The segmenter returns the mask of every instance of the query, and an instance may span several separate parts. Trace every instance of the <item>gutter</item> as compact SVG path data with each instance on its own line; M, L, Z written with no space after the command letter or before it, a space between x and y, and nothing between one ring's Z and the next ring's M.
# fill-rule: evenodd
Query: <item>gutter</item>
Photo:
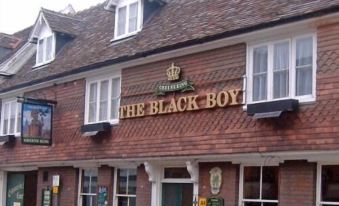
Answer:
M15 90L34 85L68 76L87 72L98 69L102 67L109 66L115 64L122 63L138 59L157 54L171 51L210 42L239 35L270 28L277 26L283 25L296 22L318 17L334 13L339 12L339 4L328 8L319 10L314 12L288 18L275 20L270 22L259 24L252 26L224 32L218 34L197 39L190 40L172 45L162 47L144 52L141 52L131 56L124 56L114 59L104 61L82 67L58 74L49 76L41 79L31 81L26 83L20 84L0 90L0 93L3 93Z

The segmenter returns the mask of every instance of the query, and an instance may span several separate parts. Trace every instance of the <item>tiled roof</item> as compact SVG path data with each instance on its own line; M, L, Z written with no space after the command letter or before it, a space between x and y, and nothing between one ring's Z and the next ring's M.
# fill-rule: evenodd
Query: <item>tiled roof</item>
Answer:
M56 12L42 8L41 12L43 13L50 27L53 31L71 35L76 36L80 33L83 27L83 23L81 19L75 17L70 15L67 15Z
M19 45L22 40L19 38L15 37L15 36L2 33L0 33L0 47L1 47L9 49L14 49L19 46Z
M27 39L31 29L31 27L25 29L21 31L20 31L13 35L11 35L11 39L13 39L12 42L15 44L12 44L11 52L3 58L0 59L0 64L2 63L15 54L27 41ZM3 41L5 42L9 42L6 40L1 38L2 35L4 35L4 34L0 34L0 48L1 46L1 45L5 45L8 43L3 43ZM14 39L17 39L16 42ZM7 34L6 36L8 36Z
M114 13L104 10L105 5L101 4L79 13L73 17L82 20L84 29L56 55L56 59L50 64L41 69L36 70L32 69L35 59L34 57L15 75L0 85L0 91L4 91L83 71L91 67L96 67L105 63L119 62L153 53L194 44L238 34L242 32L251 31L275 24L280 24L311 17L339 11L339 0L255 0L168 0L166 4L144 25L142 31L133 37L120 42L111 43L114 33ZM73 24L63 18L64 22L55 23L55 28L65 28L63 24Z

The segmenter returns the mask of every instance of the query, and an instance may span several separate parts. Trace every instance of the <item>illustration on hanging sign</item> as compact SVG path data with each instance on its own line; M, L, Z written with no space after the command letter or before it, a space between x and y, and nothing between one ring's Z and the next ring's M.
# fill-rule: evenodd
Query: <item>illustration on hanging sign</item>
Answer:
M25 102L22 105L21 131L21 138L23 144L44 145L51 145L52 135L52 106L50 105Z
M193 83L191 81L187 80L183 80L179 81L180 80L181 68L172 63L170 67L166 70L168 80L170 83L158 85L156 88L155 96L162 96L166 95L166 93L178 91L183 92L190 91L194 91Z
M216 168L211 169L209 173L210 173L210 179L211 193L214 195L218 195L220 191L220 189L222 182L222 170L218 167L214 167Z

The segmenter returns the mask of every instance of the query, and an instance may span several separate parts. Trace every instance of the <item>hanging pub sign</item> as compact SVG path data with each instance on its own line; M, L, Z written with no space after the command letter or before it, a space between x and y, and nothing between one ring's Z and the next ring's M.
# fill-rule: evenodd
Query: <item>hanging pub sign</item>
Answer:
M99 186L98 189L98 206L107 206L108 204L108 187L103 186Z
M51 145L52 141L52 107L50 104L46 104L33 102L22 102L21 134L22 144L45 145Z
M180 80L180 78L181 68L172 63L170 67L167 70L167 76L168 80L170 83L159 85L156 88L155 96L162 96L167 94L165 93L178 91L183 92L190 91L194 91L193 83L191 81L187 80L178 81Z

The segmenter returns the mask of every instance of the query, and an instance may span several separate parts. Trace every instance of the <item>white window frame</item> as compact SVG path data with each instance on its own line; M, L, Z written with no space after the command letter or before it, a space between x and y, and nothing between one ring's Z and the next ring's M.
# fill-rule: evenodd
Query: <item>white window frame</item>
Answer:
M111 119L111 115L112 85L112 80L118 78L120 79L119 91L118 108L120 107L121 97L121 83L122 85L121 71L118 71L113 74L100 76L86 79L86 84L85 105L85 115L84 122L86 125L89 124L93 124L105 122L108 122L113 125L119 123L119 118L120 114L119 113L119 109L117 110L118 114L116 119ZM105 120L99 121L99 112L100 106L99 108L100 102L100 90L99 83L107 80L109 81L108 92L108 109L107 114L108 118ZM89 105L90 89L90 85L94 83L97 83L97 100L96 117L96 121L92 122L89 122Z
M17 131L18 119L19 110L21 113L22 105L22 104L17 102L17 99L15 98L11 98L9 99L5 99L2 101L1 114L1 126L0 131L1 135L14 135L17 137L19 137L21 133L21 126L19 129L20 131ZM14 133L10 133L9 131L10 127L10 119L8 119L7 132L3 131L3 127L5 116L5 104L9 104L9 106L11 103L15 102L16 104L15 120L14 131L15 129ZM10 113L11 109L8 110L10 110L8 114L9 114L9 118L11 115ZM21 121L21 117L20 120L18 121Z
M317 178L316 195L316 206L330 205L339 206L339 202L329 202L321 201L322 185L322 168L323 166L332 165L338 165L339 167L339 162L337 163L318 163L317 166Z
M122 167L120 168L115 168L114 171L114 181L113 198L113 206L117 206L118 204L118 197L132 197L136 198L137 197L136 193L135 195L129 195L131 194L126 195L120 194L117 193L118 175L118 170L124 169L129 170L136 170L136 176L138 176L138 172L137 168L131 167ZM128 188L128 182L129 178L127 181L127 190Z
M56 33L51 33L53 34L42 37L37 40L37 46L36 59L36 63L35 67L38 67L51 62L55 59L56 40L55 34ZM47 55L47 43L44 44L44 46L42 54L42 60L43 61L39 62L39 51L40 53L39 41L43 39L44 42L47 42L47 38L51 37L52 35L52 39L51 44L52 42L51 49L51 54L52 58L49 60L46 59Z
M97 193L82 193L82 185L83 171L87 169L97 169L98 171L98 179L99 177L99 168L79 168L79 175L78 192L78 206L82 206L82 202L83 198L81 197L86 196L97 196ZM91 205L94 206L96 205Z
M265 165L257 164L259 165L253 164L241 164L240 166L239 185L239 206L243 206L244 204L244 202L265 203L275 203L279 204L279 200L270 200L262 199L262 168L264 167L277 166L279 166L275 164ZM244 168L246 167L259 167L261 168L260 179L260 199L244 199L244 177ZM280 168L279 169L280 171Z
M141 31L143 22L143 9L144 5L143 4L143 0L120 0L118 5L116 6L115 13L115 22L114 37L113 41L116 40L118 40L132 36L136 34ZM132 32L130 32L128 31L129 27L129 15L130 5L137 2L138 4L138 10L137 23L137 27L136 31ZM120 8L125 7L126 5L126 19L125 32L124 34L119 36L118 33L118 12Z
M246 68L247 72L246 95L246 99L248 104L254 103L258 103L274 101L286 99L297 99L300 103L313 102L316 100L316 82L317 60L317 36L315 32L305 34L286 37L258 43L259 42L249 42L247 45L247 64ZM301 38L306 38L311 36L313 40L313 48L312 87L312 95L296 96L296 41ZM273 66L273 57L274 45L278 43L286 42L289 41L289 49L290 53L289 57L289 95L286 97L273 99L273 74L274 73ZM263 46L268 46L268 57L267 80L267 96L266 100L253 101L253 53L254 49Z

